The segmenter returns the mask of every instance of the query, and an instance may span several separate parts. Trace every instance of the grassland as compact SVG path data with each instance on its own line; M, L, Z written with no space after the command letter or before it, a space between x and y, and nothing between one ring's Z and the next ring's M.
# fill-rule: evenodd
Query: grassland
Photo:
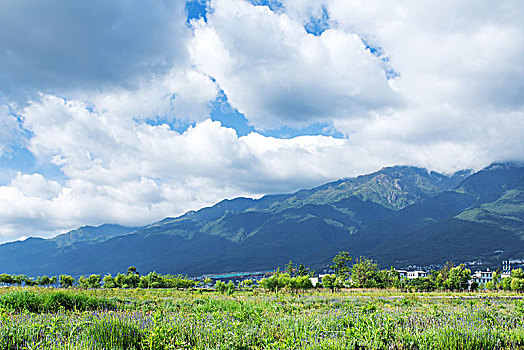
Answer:
M334 293L314 291L302 294L270 293L260 291L236 292L231 295L209 292L166 290L66 290L9 287L0 289L0 349L524 349L524 302L518 295L505 293L455 294L434 293L422 294L401 293L390 291L349 291Z

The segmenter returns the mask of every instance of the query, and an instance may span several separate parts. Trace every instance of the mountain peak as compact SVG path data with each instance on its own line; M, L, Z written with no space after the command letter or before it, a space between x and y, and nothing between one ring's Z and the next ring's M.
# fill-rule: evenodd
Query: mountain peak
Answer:
M140 228L138 227L126 227L115 224L104 224L97 226L91 226L87 225L71 231L61 234L48 240L55 242L59 246L64 246L79 242L90 241L103 241L109 238L131 232Z
M510 161L506 162L495 162L484 168L480 171L488 171L503 170L507 170L524 167L524 162L513 161Z

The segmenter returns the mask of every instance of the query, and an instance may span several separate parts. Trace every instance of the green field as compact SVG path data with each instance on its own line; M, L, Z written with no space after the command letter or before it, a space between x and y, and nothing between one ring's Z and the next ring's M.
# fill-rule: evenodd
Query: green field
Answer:
M458 294L430 293L426 294L404 293L389 291L344 291L335 293L316 291L300 294L257 291L238 292L228 295L212 292L165 290L64 290L10 287L0 289L0 349L524 349L524 301L517 295L504 293Z

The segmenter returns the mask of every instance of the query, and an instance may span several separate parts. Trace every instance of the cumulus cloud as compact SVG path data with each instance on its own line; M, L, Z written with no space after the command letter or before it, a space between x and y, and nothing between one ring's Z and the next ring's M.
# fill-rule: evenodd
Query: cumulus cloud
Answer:
M214 77L231 102L257 128L270 129L282 124L296 126L326 121L349 138L353 147L368 149L374 158L384 158L378 153L390 153L389 161L403 160L406 164L423 164L439 170L451 171L461 167L477 168L497 160L523 159L524 145L521 136L524 132L524 72L521 63L524 59L524 27L521 20L524 8L520 2L437 1L423 4L414 1L388 2L379 1L351 2L340 0L327 0L313 3L306 1L282 1L280 6L262 6L240 0L212 0L207 22L201 21L194 23L194 38L190 47L191 56L199 69ZM304 27L320 15L329 27L319 36L307 34ZM453 165L448 156L459 152Z
M104 90L114 87L135 88L139 82L150 80L171 70L173 66L186 61L185 43L188 33L185 24L184 1L158 1L153 4L140 1L106 1L70 2L66 0L36 1L22 0L5 0L0 3L0 64L1 70L0 91L21 103L25 102L23 98L37 91L47 91L61 94L89 90Z
M216 0L211 3L212 11L207 17L207 23L202 19L194 24L194 39L190 47L191 56L198 69L216 79L232 104L258 128L270 129L285 125L303 126L315 122L330 122L335 119L366 115L371 111L379 110L399 104L399 100L391 88L382 67L380 60L369 51L359 36L353 33L332 29L325 31L319 36L308 34L301 22L294 21L285 13L275 13L266 6L255 6L242 0Z
M279 13L286 13L292 21L304 24L325 11L329 27L345 33L356 33L383 62L386 72L389 68L396 77L388 82L404 103L388 110L379 110L364 116L333 118L334 126L348 137L354 147L366 148L375 157L380 157L377 153L390 154L386 159L427 166L439 170L450 171L462 167L478 168L493 161L508 160L523 160L524 144L520 135L524 134L524 72L521 63L524 59L524 27L521 19L524 14L524 7L520 1L494 2L484 1L436 1L423 4L415 1L398 2L325 0L314 4L302 1L284 1Z
M347 141L323 136L304 136L286 140L268 137L255 133L239 137L234 130L209 119L198 123L181 134L165 124L153 126L142 121L117 116L109 111L99 112L88 103L47 95L23 109L24 125L32 134L29 147L34 154L55 164L63 171L66 178L63 184L47 180L39 174L18 174L9 185L0 187L1 218L8 223L0 233L10 238L16 228L19 235L32 235L36 227L41 232L56 232L85 224L97 224L112 222L129 225L139 225L214 203L222 199L243 195L260 195L270 192L285 192L312 185L344 174L353 174L362 169L357 165Z
M524 134L524 71L520 62L524 61L524 28L521 19L524 14L524 6L519 1L497 2L452 1L421 3L409 1L384 3L380 1L352 2L328 0L325 4L333 24L342 30L357 32L386 54L390 63L401 75L394 80L394 88L403 98L405 105L390 112L379 114L374 118L358 122L347 120L334 121L337 126L351 136L356 143L382 144L389 143L394 150L410 149L406 162L420 162L424 156L427 166L450 166L447 155L458 154L462 165L475 168L493 161L504 160L523 160L524 144L520 135ZM436 151L422 153L412 149L417 147Z
M522 106L524 99L524 71L519 63L524 55L524 30L521 19L524 14L524 6L518 1L493 2L485 1L436 1L424 4L412 1L394 2L371 1L361 2L349 2L337 0L327 0L326 4L331 19L340 29L359 32L373 44L382 48L401 75L394 85L414 104L450 104L462 106L466 108L481 105L507 109Z
M212 204L224 198L288 192L344 177L370 172L388 165L403 164L423 166L446 173L468 167L478 169L496 160L523 160L524 150L524 50L523 5L519 2L459 1L402 2L325 0L316 2L285 0L271 8L240 0L210 0L207 16L187 27L183 2L144 4L137 2L93 2L78 4L55 0L46 3L8 0L0 3L0 86L7 98L0 102L0 155L19 137L39 162L55 164L64 175L56 182L39 173L15 171L0 189L0 241L34 234L48 235L86 224L117 223L127 225L140 225ZM254 132L240 138L234 130L209 119L210 105L222 89L231 105L259 130L324 123L342 133L345 139L323 136L303 136L283 140ZM317 35L308 34L305 27L320 16L326 29ZM181 119L196 122L184 132L176 132L172 126Z

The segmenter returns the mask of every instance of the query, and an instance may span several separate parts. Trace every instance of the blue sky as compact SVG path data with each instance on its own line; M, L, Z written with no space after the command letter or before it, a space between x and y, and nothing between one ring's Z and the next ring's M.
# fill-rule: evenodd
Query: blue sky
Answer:
M288 192L396 164L413 165L447 173L466 168L478 169L495 161L524 160L524 74L520 66L524 58L524 7L520 1L429 1L423 5L413 2L323 0L318 2L257 0L159 1L154 6L138 1L94 1L72 4L65 0L37 3L27 0L6 0L0 3L0 222L0 242L33 235L45 237L87 224L117 223L124 225L142 225L229 198Z

